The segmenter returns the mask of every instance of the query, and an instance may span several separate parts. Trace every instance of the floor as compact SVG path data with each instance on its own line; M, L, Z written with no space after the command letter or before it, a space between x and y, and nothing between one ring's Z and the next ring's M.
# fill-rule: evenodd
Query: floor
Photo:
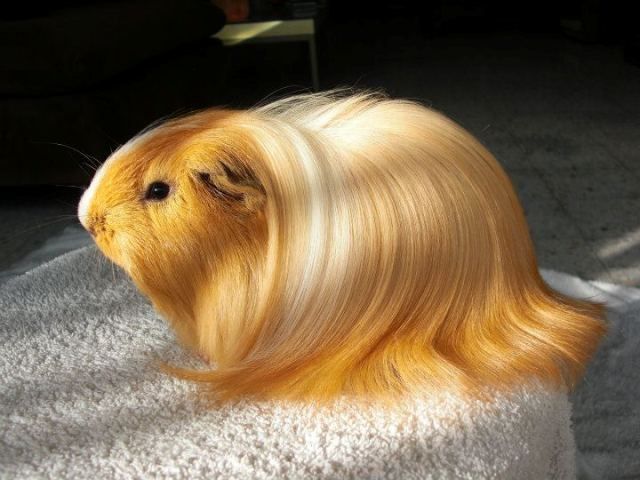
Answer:
M510 175L526 211L541 267L567 272L584 278L640 286L640 87L640 68L625 63L617 46L582 44L554 33L450 33L436 38L423 38L410 20L402 19L360 28L335 26L320 43L322 87L353 86L360 88L382 88L392 95L417 99L451 116L483 141ZM3 193L0 209L0 268L9 266L72 221L79 191L59 187L40 192ZM249 102L275 90L307 81L305 58L297 59L298 74L273 76L273 67L263 69ZM255 48L276 50L287 46L263 45ZM386 35L375 34L384 28Z

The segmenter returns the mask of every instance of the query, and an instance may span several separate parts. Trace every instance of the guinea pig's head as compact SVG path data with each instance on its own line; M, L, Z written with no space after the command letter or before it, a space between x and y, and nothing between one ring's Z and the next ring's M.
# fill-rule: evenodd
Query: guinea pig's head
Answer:
M229 263L229 259L243 258L247 262L256 257L261 245L264 223L265 190L252 166L246 161L251 155L244 150L249 148L232 130L223 128L234 112L213 110L168 122L135 138L114 152L100 168L81 199L78 212L81 223L89 231L104 254L128 273L140 289L152 299L156 307L169 317L179 316L181 322L188 322L195 304L194 297L207 281Z

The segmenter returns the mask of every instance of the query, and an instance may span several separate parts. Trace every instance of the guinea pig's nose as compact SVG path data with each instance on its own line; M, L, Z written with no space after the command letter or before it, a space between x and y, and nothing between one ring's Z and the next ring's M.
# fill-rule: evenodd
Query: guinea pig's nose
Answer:
M88 232L93 236L95 237L96 233L94 223L90 222L89 221L85 227Z
M86 217L82 223L85 228L92 236L96 236L98 228L104 223L104 215L90 215Z

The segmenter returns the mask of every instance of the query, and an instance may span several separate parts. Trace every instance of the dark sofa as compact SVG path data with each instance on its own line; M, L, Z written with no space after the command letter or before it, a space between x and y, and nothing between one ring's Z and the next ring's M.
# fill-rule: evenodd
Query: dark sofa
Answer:
M90 168L78 150L101 161L115 148L157 118L225 102L222 95L228 63L226 52L218 41L210 37L224 25L224 13L205 0L124 0L104 2L36 2L4 12L0 24L0 185L86 184L90 177Z

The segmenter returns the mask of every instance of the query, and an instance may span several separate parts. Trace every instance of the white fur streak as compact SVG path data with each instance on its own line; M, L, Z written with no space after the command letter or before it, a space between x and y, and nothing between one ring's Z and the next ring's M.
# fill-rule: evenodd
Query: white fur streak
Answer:
M83 194L78 206L78 217L82 225L87 229L87 219L99 184L104 176L106 170L105 165L107 165L108 160L100 166L96 172L87 190Z

